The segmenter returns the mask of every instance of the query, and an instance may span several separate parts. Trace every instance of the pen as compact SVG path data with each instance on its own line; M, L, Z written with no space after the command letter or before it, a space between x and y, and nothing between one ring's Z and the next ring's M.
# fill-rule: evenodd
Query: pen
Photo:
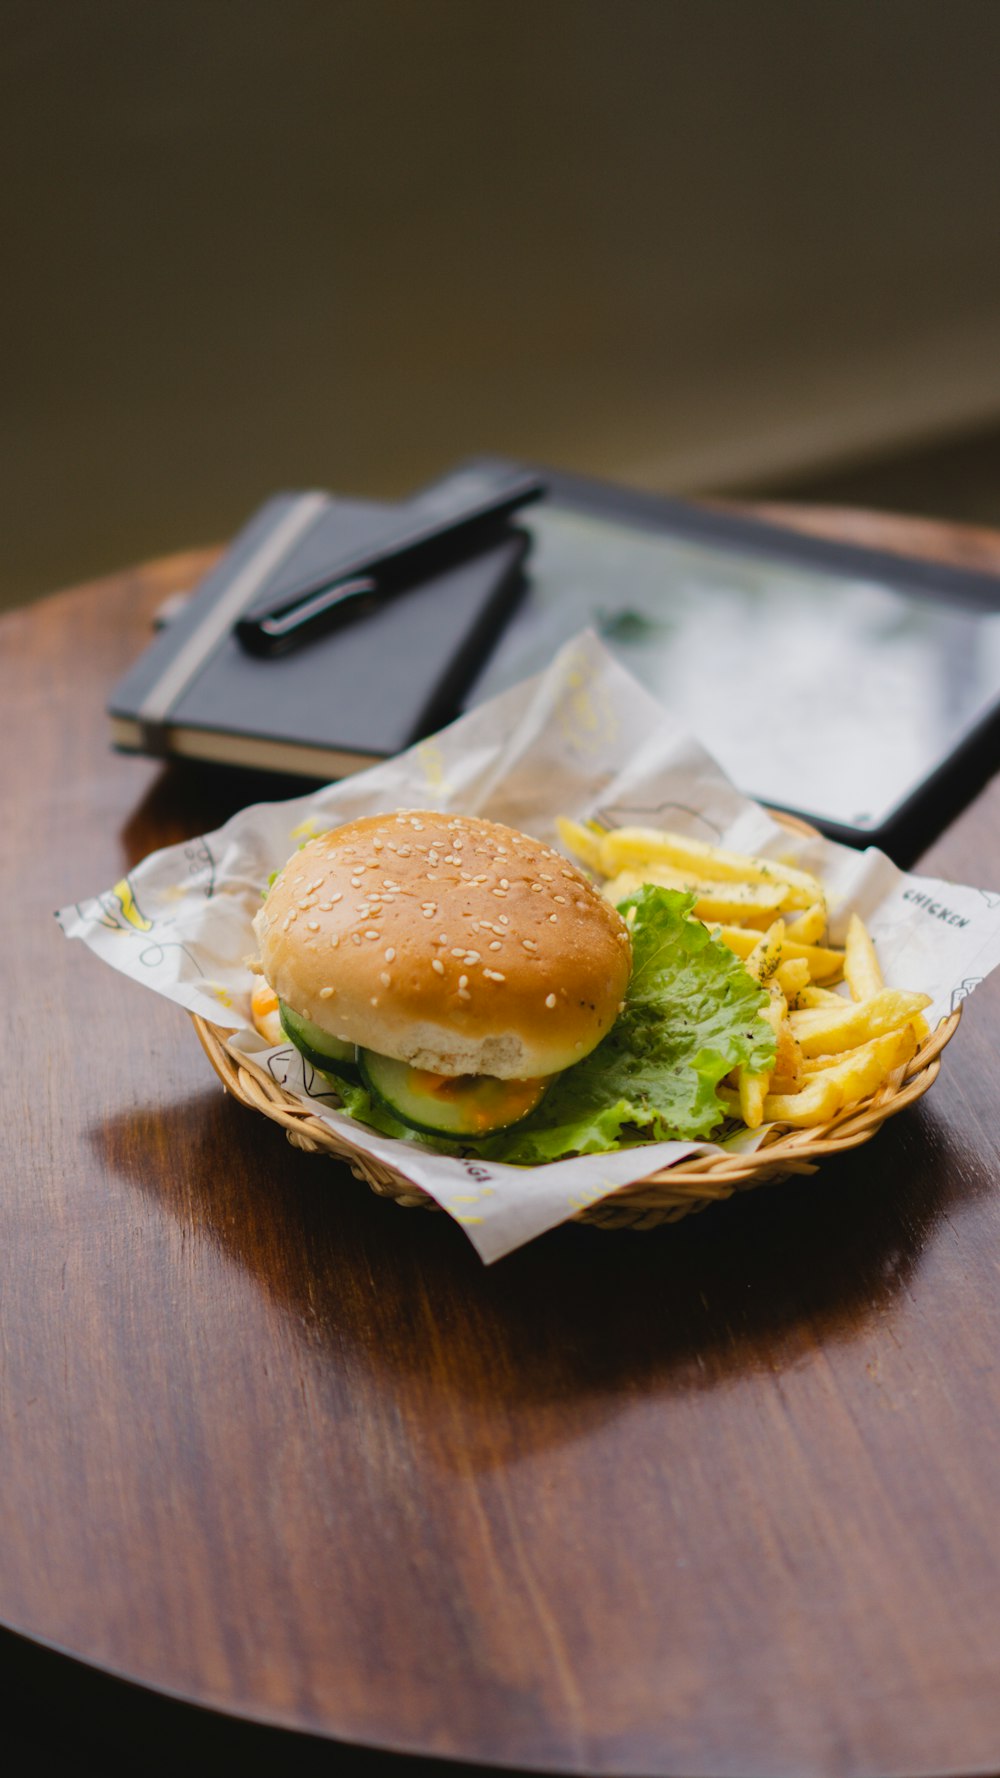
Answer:
M375 549L341 558L320 574L281 595L280 603L262 613L248 613L235 624L240 644L252 654L268 656L286 652L377 608L381 603L475 548L482 532L484 542L497 523L544 493L546 485L535 476L524 472L498 474L461 472L437 485L400 515L399 523Z

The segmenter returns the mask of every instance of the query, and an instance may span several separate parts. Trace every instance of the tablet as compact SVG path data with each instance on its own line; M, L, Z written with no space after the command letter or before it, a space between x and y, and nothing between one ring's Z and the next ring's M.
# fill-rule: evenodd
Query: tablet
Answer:
M678 723L698 737L742 789L764 802L803 816L834 836L855 844L877 843L899 855L926 841L996 764L1000 742L1000 578L801 536L777 526L546 471L549 495L518 519L531 536L527 594L465 700L468 708L535 672L570 636L590 625Z

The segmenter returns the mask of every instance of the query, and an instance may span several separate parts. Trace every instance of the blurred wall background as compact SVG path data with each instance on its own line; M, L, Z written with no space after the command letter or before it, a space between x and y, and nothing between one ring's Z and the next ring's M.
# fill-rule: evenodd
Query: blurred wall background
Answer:
M393 496L472 450L490 449L677 491L873 489L894 503L1000 520L1000 4L988 0L334 0L4 0L3 267L0 308L3 505L0 602L11 603L159 552L224 538L273 487L311 484Z

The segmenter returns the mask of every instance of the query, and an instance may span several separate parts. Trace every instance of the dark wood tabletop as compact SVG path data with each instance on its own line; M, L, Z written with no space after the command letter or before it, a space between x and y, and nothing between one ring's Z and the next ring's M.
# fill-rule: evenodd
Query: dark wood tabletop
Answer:
M185 1016L62 939L51 910L111 884L151 848L207 830L267 787L232 774L113 755L102 707L168 590L191 583L210 558L202 552L132 571L13 613L0 622L0 681L5 741L0 868L7 925L0 1325L2 1384L0 1624L87 1667L252 1724L270 1724L364 1748L574 1774L654 1775L981 1773L1000 1768L1000 978L974 994L932 1092L864 1147L819 1170L654 1233L562 1228L487 1270L450 1220L379 1200L337 1163L290 1149L277 1128L226 1099ZM921 862L937 875L1000 887L1000 781L994 780L957 816ZM1000 569L1000 536L798 512L799 522Z

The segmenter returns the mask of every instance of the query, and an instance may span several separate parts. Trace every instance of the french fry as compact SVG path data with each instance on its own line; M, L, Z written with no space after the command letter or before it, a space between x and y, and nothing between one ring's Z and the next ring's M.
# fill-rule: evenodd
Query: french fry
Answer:
M791 921L788 927L788 937L803 945L818 945L825 935L827 923L827 910L824 902L817 900Z
M844 975L854 1001L861 1002L874 996L884 985L882 974L871 938L863 922L856 913L852 913L849 921L845 947L844 964Z
M562 816L556 816L556 827L561 841L568 850L576 855L585 866L596 873L601 874L601 847L603 831Z
M848 1004L843 997L835 991L811 983L800 991L797 997L798 1009L811 1008L813 1009L830 1006L841 1010Z
M702 841L655 829L625 827L608 832L601 843L600 868L604 875L614 877L620 870L659 864L699 874L713 881L784 884L789 890L787 906L804 909L825 899L821 885L815 877L781 861L733 853Z
M773 1092L797 1092L801 1087L804 1079L801 1052L791 1029L788 1016L788 1008L780 986L772 980L769 989L772 1004L780 1007L780 1019L776 1027L776 1050L775 1065L769 1090Z
M805 959L783 958L774 973L777 981L789 1005L797 1004L799 995L809 985L810 979L809 965Z
M824 983L840 979L843 967L843 953L829 948L802 944L790 936L790 929L786 926L782 957L789 959L803 958L808 964L812 981ZM716 935L736 954L746 959L759 941L759 933L751 929L723 923Z
M747 971L763 984L774 973L782 959L785 928L783 919L778 918L759 939L745 960Z
M770 1094L765 1098L762 1110L762 1120L770 1123L781 1122L797 1128L808 1127L828 1121L839 1107L838 1086L824 1074L811 1079L799 1092L788 1094Z
M740 1115L748 1128L753 1129L759 1127L763 1116L763 1106L774 1071L766 1070L753 1073L742 1067L738 1072L738 1098ZM768 1004L763 1010L763 1015L770 1025L775 1035L776 1055L776 1065L781 1045L782 1028L787 1029L787 1009L781 989L772 983L769 988Z
M929 996L900 990L884 989L864 1002L845 1002L842 1009L831 1007L811 1008L790 1013L790 1024L805 1057L853 1050L868 1040L906 1026L931 1003Z
M704 884L662 866L651 866L646 869L623 871L603 885L602 894L615 905L647 884L696 893L694 913L705 922L739 921L745 913L761 911L769 923L776 911L783 905L788 893L784 885L730 884Z
M915 1054L916 1042L911 1026L873 1039L833 1061L821 1071L814 1073L800 1093L785 1095L770 1094L764 1101L763 1118L769 1122L782 1122L801 1128L825 1122L839 1110L869 1097L895 1069L903 1066Z

